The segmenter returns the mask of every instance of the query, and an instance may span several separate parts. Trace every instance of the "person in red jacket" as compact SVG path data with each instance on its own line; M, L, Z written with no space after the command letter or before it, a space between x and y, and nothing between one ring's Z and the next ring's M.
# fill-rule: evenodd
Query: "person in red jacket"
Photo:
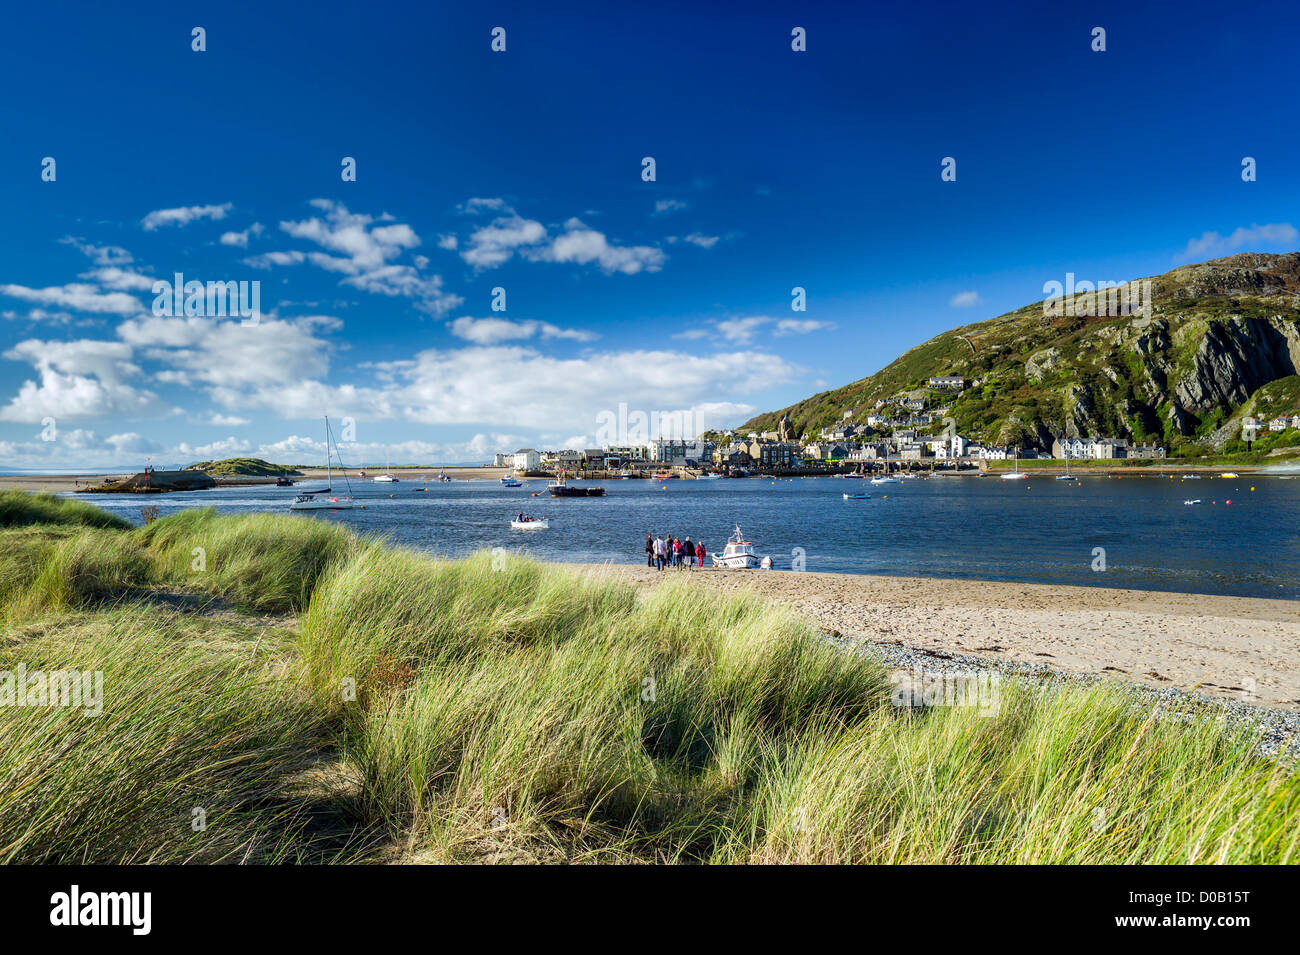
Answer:
M706 548L702 541L697 541L695 549L696 555L698 562L698 567L702 568L706 552Z

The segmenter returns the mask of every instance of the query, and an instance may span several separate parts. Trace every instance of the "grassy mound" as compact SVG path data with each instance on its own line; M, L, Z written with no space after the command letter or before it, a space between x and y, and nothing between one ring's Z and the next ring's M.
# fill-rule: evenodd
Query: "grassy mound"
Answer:
M289 466L273 464L262 459L254 458L230 458L220 460L203 462L193 465L191 469L202 471L213 476L274 476L299 474L300 472Z
M32 493L15 489L0 490L0 528L20 527L38 524L59 525L72 525L122 530L131 528L130 523L95 506L84 502L62 498L49 493Z
M251 610L282 613L305 609L315 583L329 564L348 554L357 541L345 527L293 516L264 514L219 516L210 508L179 512L136 529L131 536L148 553L156 580L165 583L193 587Z

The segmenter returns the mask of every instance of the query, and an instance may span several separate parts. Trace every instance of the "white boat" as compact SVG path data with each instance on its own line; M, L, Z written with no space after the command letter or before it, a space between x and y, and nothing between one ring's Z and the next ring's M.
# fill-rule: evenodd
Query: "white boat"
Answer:
M1015 480L1028 479L1029 475L1027 472L1022 472L1018 470L1018 454L1013 456L1013 470L1000 476L1002 480Z
M390 470L390 466L388 456L386 451L386 464L385 473L374 477L372 480L377 483L398 483L399 479L391 475Z
M844 500L856 500L869 499L873 496L868 493L852 493L844 492L842 496Z
M349 491L348 495L334 495L332 491L332 475L330 450L331 434L327 415L325 421L327 436L327 486L319 491L299 493L289 505L289 509L300 510L327 509L331 510L352 509L357 507L350 494L350 488L345 469L343 475Z
M1192 505L1201 503L1201 499L1195 499L1191 500L1185 500L1183 505Z
M524 485L516 479L508 475L501 477L500 482L501 486L506 487L518 488Z
M511 528L517 530L537 530L549 528L549 518L540 518L538 519L530 519L521 521L516 519L511 520Z
M1202 476L1194 474L1190 474L1182 476L1182 480L1200 480Z
M435 480L439 482L446 483L451 482L452 478L448 477L444 472L440 471Z
M723 552L711 554L713 566L736 569L750 569L757 568L761 565L762 561L756 553L752 542L744 540L738 525L731 538L726 545Z
M720 480L723 475L716 473L706 473L698 476L697 480Z
M870 483L874 485L895 484L900 484L902 483L899 477L887 475L870 478Z

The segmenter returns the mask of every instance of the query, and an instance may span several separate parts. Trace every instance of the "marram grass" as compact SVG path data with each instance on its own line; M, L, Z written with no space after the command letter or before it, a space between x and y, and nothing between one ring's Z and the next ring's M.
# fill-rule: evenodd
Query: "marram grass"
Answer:
M1252 736L1196 714L1160 716L1119 684L1082 687L1005 680L997 707L895 708L881 664L831 647L790 612L745 596L704 596L687 580L673 580L647 594L567 569L487 553L446 562L354 537L337 525L307 518L187 511L132 531L60 514L43 503L39 519L0 532L0 671L57 667L104 672L103 716L52 708L0 706L0 859L13 862L214 861L449 861L805 863L1294 863L1300 838L1300 784L1288 765L1259 756ZM159 595L201 597L184 612L159 608ZM194 548L206 555L205 570L194 570Z

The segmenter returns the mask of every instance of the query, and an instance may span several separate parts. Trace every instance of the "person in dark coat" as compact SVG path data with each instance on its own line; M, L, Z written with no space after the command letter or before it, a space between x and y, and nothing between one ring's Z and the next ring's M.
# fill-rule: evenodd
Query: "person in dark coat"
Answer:
M645 543L645 549L647 565L649 567L654 566L654 546L652 534L647 532Z

